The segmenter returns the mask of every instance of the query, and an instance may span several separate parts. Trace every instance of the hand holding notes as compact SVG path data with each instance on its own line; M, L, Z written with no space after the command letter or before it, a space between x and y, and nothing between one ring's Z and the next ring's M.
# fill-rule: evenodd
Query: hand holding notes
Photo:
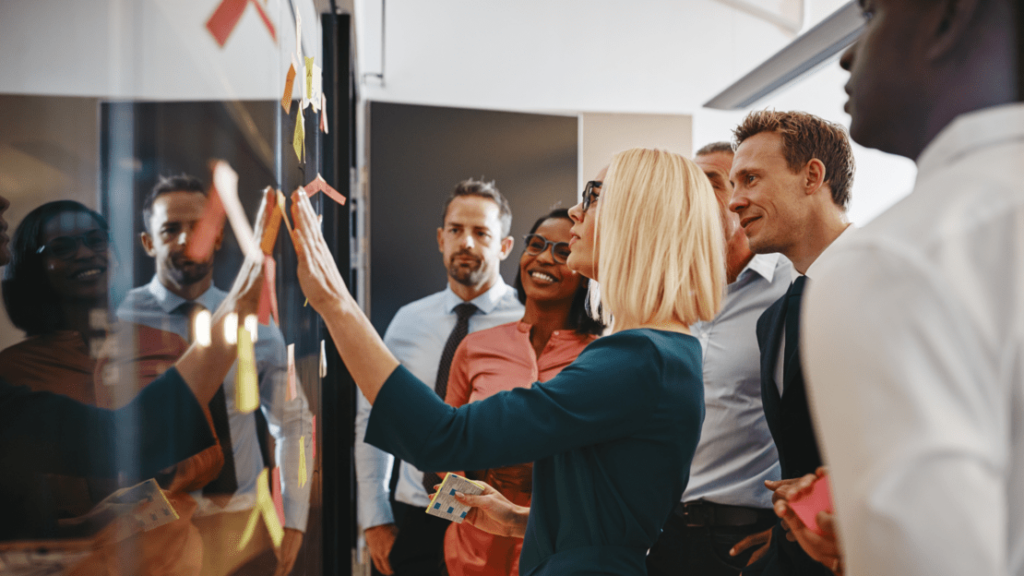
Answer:
M833 510L829 488L827 472L825 468L818 468L815 474L809 474L797 479L776 482L766 481L766 486L774 491L773 499L775 512L783 521L788 530L787 539L798 542L803 550L812 558L826 566L836 574L842 574L842 553L835 528Z
M465 518L466 522L483 531L500 536L524 537L530 509L513 503L506 498L498 491L486 483L475 482L483 488L483 492L478 495L472 495L456 492L455 498L464 505L469 506L470 510Z

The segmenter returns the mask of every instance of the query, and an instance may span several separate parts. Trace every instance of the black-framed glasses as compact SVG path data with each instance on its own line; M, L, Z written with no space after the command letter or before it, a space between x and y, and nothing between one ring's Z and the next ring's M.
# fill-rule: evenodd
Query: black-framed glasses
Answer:
M550 241L538 234L531 234L524 237L526 245L525 250L527 254L535 256L541 255L550 246L552 255L555 262L564 264L571 252L568 243L564 242L556 242Z
M593 203L598 197L597 190L601 188L603 184L601 181L588 181L582 195L582 211L586 212Z
M80 235L70 236L61 236L51 240L37 250L37 255L47 251L53 256L60 259L69 260L77 253L80 245L84 245L96 254L107 250L109 243L107 232L97 229Z

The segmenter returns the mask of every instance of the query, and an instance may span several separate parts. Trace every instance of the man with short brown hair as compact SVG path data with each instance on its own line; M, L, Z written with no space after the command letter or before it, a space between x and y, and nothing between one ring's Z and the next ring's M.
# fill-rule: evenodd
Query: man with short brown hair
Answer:
M778 451L783 481L813 473L822 463L809 412L798 348L801 292L805 283L816 274L814 267L849 228L846 213L854 171L852 150L843 128L812 115L800 112L759 111L751 113L734 131L737 146L730 177L736 189L730 207L737 215L754 254L780 252L790 260L798 275L786 294L774 303L759 317L756 330L761 358L761 395L766 419ZM768 554L743 572L747 574L783 575L829 575L830 570L807 555L797 543L789 541L781 523L774 528ZM773 490L781 485L777 482L765 482Z

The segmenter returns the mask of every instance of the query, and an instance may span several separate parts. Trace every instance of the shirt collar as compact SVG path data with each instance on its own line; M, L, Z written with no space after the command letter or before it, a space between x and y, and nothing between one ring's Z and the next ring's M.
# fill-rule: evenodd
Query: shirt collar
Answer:
M917 160L918 170L920 174L929 174L955 162L958 158L978 149L1007 141L1024 140L1024 104L1014 103L987 108L963 114L957 117L938 134L926 147Z
M777 265L780 257L780 253L772 253L770 254L755 254L752 258L740 273L738 277L742 277L748 270L754 273L760 274L763 277L770 283L772 282Z
M503 280L499 278L498 282L487 291L468 302L473 304L479 309L482 314L488 314L492 312L512 288L505 284ZM444 294L444 311L449 314L453 312L454 308L458 305L463 303L462 299L452 291L450 285L447 285Z
M169 314L180 306L188 301L175 294L169 290L154 276L147 288L153 296L160 307L165 313ZM194 301L202 305L212 312L220 305L216 297L217 289L211 284L210 288L197 298Z
M837 238L830 244L825 249L811 264L804 275L812 279L815 277L814 271L818 269L821 262L826 261L831 253L835 252L834 248L846 241L852 236L856 226L850 223ZM795 274L793 278L794 281L799 274Z

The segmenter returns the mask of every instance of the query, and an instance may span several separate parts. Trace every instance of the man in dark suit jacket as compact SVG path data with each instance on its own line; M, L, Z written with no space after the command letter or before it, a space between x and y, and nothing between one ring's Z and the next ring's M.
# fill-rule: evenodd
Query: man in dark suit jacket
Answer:
M807 403L798 349L800 296L813 263L847 230L846 212L854 170L853 153L844 128L812 115L798 112L759 111L750 114L734 132L737 147L730 178L736 188L730 208L738 214L753 253L780 252L791 260L798 276L786 294L767 309L757 321L757 334L761 356L761 390L766 419L778 451L783 482L811 473L822 464ZM809 557L796 543L787 539L785 527L779 523L773 531L769 553L744 571L744 575L828 575L832 571Z

